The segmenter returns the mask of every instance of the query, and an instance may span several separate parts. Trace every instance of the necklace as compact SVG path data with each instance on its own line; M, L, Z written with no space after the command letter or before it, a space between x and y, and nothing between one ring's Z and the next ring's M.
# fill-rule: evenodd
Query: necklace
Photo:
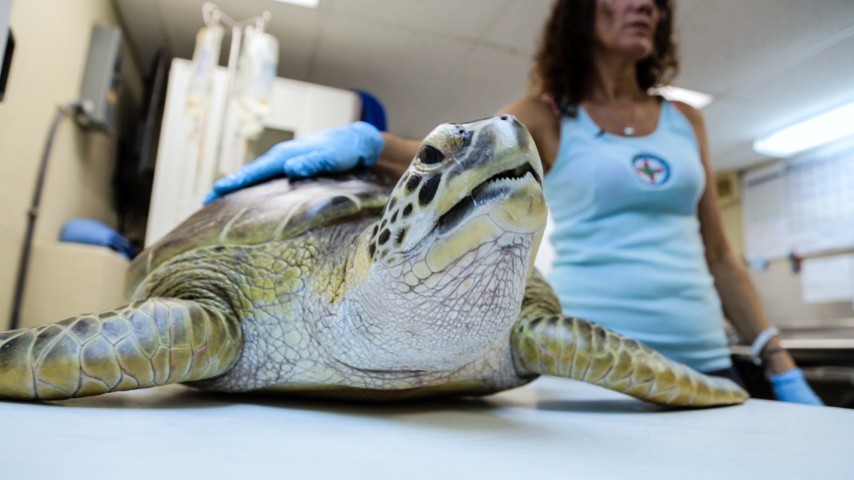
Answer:
M636 106L633 102L630 106L631 108L628 120L618 113L611 103L607 104L601 104L597 107L601 110L604 110L604 114L619 125L618 130L622 130L622 134L625 136L633 136L636 132L635 124L636 122Z
M626 136L630 136L634 135L635 131L635 127L632 125L635 123L636 115L636 109L634 104L631 105L631 114L629 119L627 120L617 113L617 111L612 109L610 104L606 106L606 109L610 115L617 120L623 125L623 134Z

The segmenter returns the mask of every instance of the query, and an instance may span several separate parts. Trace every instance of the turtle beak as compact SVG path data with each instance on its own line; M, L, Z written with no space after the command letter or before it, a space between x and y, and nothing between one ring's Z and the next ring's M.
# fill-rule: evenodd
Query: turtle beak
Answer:
M464 154L458 155L456 169L446 176L444 202L440 202L438 210L442 212L437 221L437 232L441 235L449 233L469 218L487 210L505 211L511 216L503 224L511 231L532 231L538 229L537 224L546 218L539 215L539 211L545 209L542 193L542 165L534 142L526 128L513 115L504 115L460 125L465 131L474 132L472 143ZM505 205L493 208L493 204L506 202L514 197L529 205L516 215L515 208ZM513 226L517 223L526 224Z
M513 191L511 187L515 180L523 180L530 175L540 187L541 192L542 180L530 163L525 163L515 168L502 171L485 180L474 188L471 193L463 198L438 219L437 230L440 235L449 232L467 218L478 208L496 201L500 201L512 195Z
M457 259L493 241L503 242L510 238L521 236L533 236L532 248L536 252L537 240L545 227L546 209L542 188L542 168L537 151L527 129L512 116L506 115L457 126L462 129L473 132L471 145L456 153L456 162L445 175L442 185L443 195L437 197L436 243L429 250L426 261L433 271L440 271Z

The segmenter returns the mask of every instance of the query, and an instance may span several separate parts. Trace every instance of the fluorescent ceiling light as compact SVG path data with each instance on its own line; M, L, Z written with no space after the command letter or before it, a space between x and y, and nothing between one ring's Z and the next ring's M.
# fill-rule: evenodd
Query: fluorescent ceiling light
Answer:
M318 4L319 4L319 0L275 0L282 3L287 3L305 7L310 8L317 8Z
M754 150L768 156L785 158L805 150L840 139L849 135L854 135L854 101L835 109L816 116L756 139L753 144Z
M713 96L700 92L679 87L671 86L663 86L655 89L654 92L671 101L681 101L697 109L701 109L709 105L713 100Z

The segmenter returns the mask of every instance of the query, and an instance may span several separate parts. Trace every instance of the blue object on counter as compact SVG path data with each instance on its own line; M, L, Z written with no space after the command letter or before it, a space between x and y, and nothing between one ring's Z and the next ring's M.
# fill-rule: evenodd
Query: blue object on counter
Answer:
M126 258L131 259L135 256L135 251L129 240L105 224L96 220L79 218L73 219L65 223L60 234L60 241L65 242L85 244L110 248Z
M752 258L747 261L749 268L753 271L764 271L768 269L770 265L769 260L765 258L755 257L757 258Z

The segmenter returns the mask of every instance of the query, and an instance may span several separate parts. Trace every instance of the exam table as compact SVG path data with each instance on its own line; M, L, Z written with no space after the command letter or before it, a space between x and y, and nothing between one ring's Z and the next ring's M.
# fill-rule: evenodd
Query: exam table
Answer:
M0 476L3 480L60 478L107 479L229 478L350 479L503 479L584 478L729 479L854 479L854 410L796 405L754 399L741 406L700 410L668 411L598 387L569 380L542 378L527 386L480 399L439 400L397 404L362 404L247 396L209 395L178 385L42 404L0 402Z

